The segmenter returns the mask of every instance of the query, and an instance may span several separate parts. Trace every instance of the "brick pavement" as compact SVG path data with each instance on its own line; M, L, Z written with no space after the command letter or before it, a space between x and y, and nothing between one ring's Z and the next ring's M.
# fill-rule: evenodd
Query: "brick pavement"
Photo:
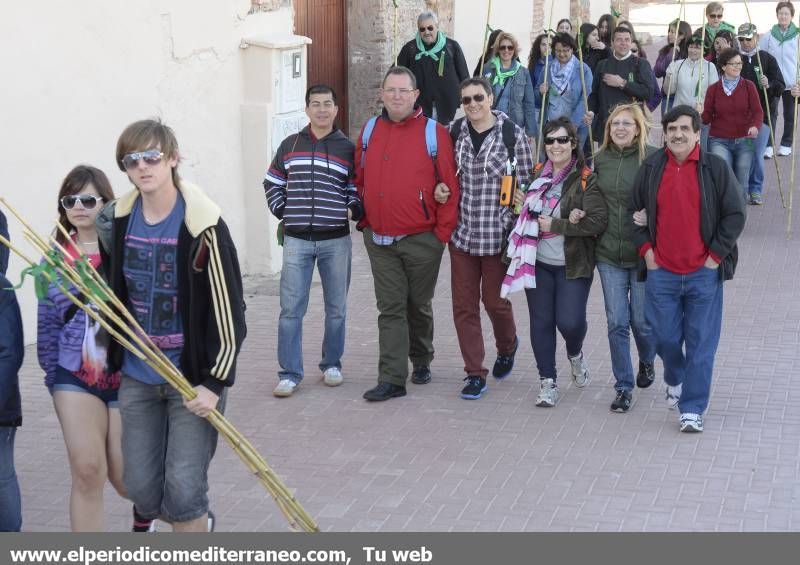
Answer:
M460 399L462 365L451 317L448 260L445 254L435 301L437 357L433 364L434 382L423 386L409 385L409 396L373 405L360 397L376 381L376 312L368 261L360 237L355 237L344 384L336 389L323 386L316 369L322 334L321 287L315 283L305 324L305 365L309 375L291 399L273 398L278 301L276 280L247 281L252 292L248 302L249 332L227 415L257 447L325 531L517 531L521 530L622 531L698 530L715 531L800 530L800 441L800 384L794 377L800 334L800 304L795 291L800 268L795 241L785 241L783 216L769 165L770 189L765 207L750 207L737 277L726 285L724 326L714 374L714 389L703 435L679 434L676 414L663 407L660 360L658 384L635 393L636 405L626 416L608 412L613 393L601 291L596 279L589 302L589 329L585 349L594 381L582 391L562 377L562 399L554 410L534 407L537 383L524 296L516 295L513 301L523 342L513 374L501 383L490 381L488 394L474 402ZM25 530L67 530L69 473L60 429L35 361L35 350L29 347L22 377L26 421L17 438L17 464L23 491ZM285 523L277 508L222 441L211 469L211 495L221 531L284 530ZM130 506L108 488L106 502L109 530L127 529ZM559 351L559 374L568 376L568 365L562 344ZM493 350L489 321L485 320L487 352ZM781 158L784 178L788 178L789 158Z

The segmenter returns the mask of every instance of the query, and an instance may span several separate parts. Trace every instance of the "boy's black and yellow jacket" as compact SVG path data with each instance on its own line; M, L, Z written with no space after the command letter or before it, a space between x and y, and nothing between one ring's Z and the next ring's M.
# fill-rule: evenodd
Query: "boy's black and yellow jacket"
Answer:
M176 258L178 278L178 307L184 331L184 346L181 358L181 371L193 386L202 385L218 394L227 386L232 386L235 376L236 359L246 334L245 311L241 274L236 251L227 226L221 217L220 208L196 186L181 180L177 185L185 202L185 217L179 233ZM139 196L138 190L134 189L106 206L97 217L97 230L101 245L102 267L112 289L124 304L128 304L128 292L123 272L124 242L133 205ZM109 370L116 371L122 367L123 348L115 340L109 347Z

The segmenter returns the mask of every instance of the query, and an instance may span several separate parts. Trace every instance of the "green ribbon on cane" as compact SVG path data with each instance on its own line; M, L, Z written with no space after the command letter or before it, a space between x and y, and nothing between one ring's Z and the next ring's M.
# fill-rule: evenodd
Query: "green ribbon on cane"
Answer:
M27 276L34 277L34 287L37 300L47 303L47 294L50 280L60 280L57 270L49 261L45 260L37 265L24 268L20 274L20 281L17 285L3 290L19 290L23 285ZM46 255L56 264L61 264L62 259L57 251L53 250Z
M110 297L104 289L97 281L93 274L93 269L89 262L87 257L82 256L74 261L74 267L80 277L82 285L89 290L92 297L105 302L109 301Z

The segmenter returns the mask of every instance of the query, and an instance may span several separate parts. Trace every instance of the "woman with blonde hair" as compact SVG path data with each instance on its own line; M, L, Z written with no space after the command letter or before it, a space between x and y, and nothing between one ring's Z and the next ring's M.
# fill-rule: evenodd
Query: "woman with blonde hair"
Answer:
M519 48L518 42L514 36L507 32L503 32L498 35L494 45L494 56L483 69L483 76L488 79L492 87L494 99L493 110L498 110L504 113L517 125L524 129L529 139L533 139L537 132L537 127L533 85L530 73L518 60Z
M637 280L639 258L637 251L626 232L625 227L634 179L643 160L657 149L647 144L649 125L639 104L621 104L613 109L606 123L601 147L595 157L595 173L598 187L608 207L608 224L595 246L595 257L603 291L608 329L608 335L616 395L611 405L611 411L627 412L633 403L632 392L635 384L642 388L650 386L654 380L655 341L651 327L646 322L644 309L645 283ZM635 378L630 357L630 329L632 328L639 358L638 373Z

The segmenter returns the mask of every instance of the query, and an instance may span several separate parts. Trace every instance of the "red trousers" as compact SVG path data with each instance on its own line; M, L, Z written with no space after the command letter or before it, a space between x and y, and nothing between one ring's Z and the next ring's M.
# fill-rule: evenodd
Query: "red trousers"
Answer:
M500 297L500 289L507 267L501 262L500 255L486 256L473 256L459 250L451 243L449 247L451 263L451 283L454 323L467 375L486 377L489 371L483 366L485 354L484 340L481 325L480 304L481 300L492 324L498 354L508 355L514 352L516 340L516 330L511 302Z

